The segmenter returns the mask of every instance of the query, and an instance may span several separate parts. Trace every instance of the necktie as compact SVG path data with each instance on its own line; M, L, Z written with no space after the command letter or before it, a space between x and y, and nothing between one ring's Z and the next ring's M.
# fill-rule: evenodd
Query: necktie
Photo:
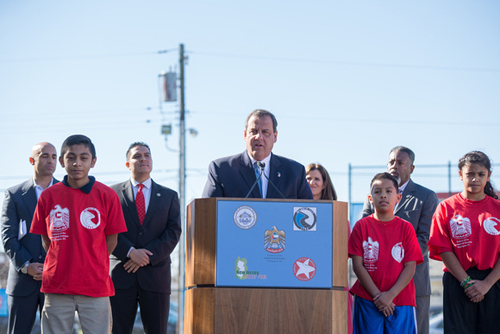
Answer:
M145 217L146 212L145 207L145 200L144 195L142 190L144 186L143 184L138 184L138 190L136 196L136 200L135 200L139 218L141 224L141 226L143 222Z
M253 163L254 169L256 176L257 180L258 178L258 183L259 191L261 194L262 197L262 183L261 178L258 177L261 175L261 170L259 166L258 167L257 162Z

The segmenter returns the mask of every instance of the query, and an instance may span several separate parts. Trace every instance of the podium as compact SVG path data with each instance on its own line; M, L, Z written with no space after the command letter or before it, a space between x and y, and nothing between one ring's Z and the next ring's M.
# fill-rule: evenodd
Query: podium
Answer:
M334 201L222 198L194 199L187 207L185 299L184 333L347 333L347 254L348 230L347 203Z

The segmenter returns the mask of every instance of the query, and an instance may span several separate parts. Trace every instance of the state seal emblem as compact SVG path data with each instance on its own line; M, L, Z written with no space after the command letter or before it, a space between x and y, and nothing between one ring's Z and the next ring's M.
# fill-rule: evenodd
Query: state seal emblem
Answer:
M257 215L254 209L248 206L239 206L234 213L233 218L235 224L241 229L249 229L253 227L256 223L257 221Z
M285 231L283 230L278 230L276 226L272 226L272 230L267 230L265 231L264 242L265 250L271 253L280 253L284 251L285 247Z
M69 209L67 208L63 208L59 205L55 205L54 210L53 208L50 212L50 229L54 232L59 232L67 230L69 227Z

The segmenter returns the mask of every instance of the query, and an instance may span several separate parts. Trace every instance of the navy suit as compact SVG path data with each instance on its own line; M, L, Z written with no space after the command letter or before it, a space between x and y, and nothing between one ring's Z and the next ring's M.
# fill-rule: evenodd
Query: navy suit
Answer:
M179 199L177 193L152 181L150 192L150 202L142 226L140 223L133 193L132 181L128 180L112 186L119 196L128 231L118 235L118 242L110 258L110 272L115 288L115 296L111 298L113 318L113 333L131 333L137 310L137 295L141 309L141 316L146 333L166 333L169 308L169 299L171 280L171 262L170 255L179 241L181 230ZM129 259L127 255L131 247L138 249L143 248L153 253L150 257L150 263L138 269L137 273L127 273L123 266Z
M221 158L211 162L209 166L209 170L208 179L202 195L203 198L216 197L227 197L244 198L247 194L255 182L257 178L247 151L233 156ZM272 182L287 199L314 199L310 187L307 182L304 166L293 160L283 157L275 155L271 153L269 177L270 181L268 185L266 198L282 198L271 183ZM251 198L262 198L259 189L256 185L248 197Z
M415 183L410 179L402 195L401 201L395 206L395 215L411 223L415 230L424 260L424 262L416 266L416 270L413 278L415 286L417 301L417 326L419 334L425 334L429 332L429 324L428 320L429 314L429 305L431 290L429 273L428 242L429 238L431 223L433 215L439 202L437 196L433 191L426 188ZM367 199L363 209L363 217L373 214L373 208Z
M36 281L28 274L24 274L20 271L26 261L44 263L46 253L42 246L41 236L29 233L37 201L33 178L24 182L6 190L1 218L1 231L4 248L11 261L8 277L6 292L9 296L9 333L28 333L32 330L35 320L37 308L43 308L44 295L40 292L41 281ZM18 241L20 221L25 221L27 234ZM53 184L59 182L54 179Z

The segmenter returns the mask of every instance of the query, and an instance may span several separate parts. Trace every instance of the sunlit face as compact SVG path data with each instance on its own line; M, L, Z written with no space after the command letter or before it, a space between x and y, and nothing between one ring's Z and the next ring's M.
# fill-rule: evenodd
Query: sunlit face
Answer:
M77 184L88 179L89 170L94 167L96 160L95 156L92 160L92 155L89 148L83 144L76 144L68 147L64 155L59 158L61 165L67 172L70 185Z
M314 169L315 170L310 170L307 174L306 179L311 189L313 196L314 199L317 200L321 199L322 192L326 185L323 179L321 174L318 170Z
M131 171L132 177L136 180L148 179L153 167L153 163L151 154L149 149L145 146L134 146L130 151L128 156L128 160L126 163L126 167Z
M398 151L394 151L390 153L389 160L387 164L387 171L397 179L399 186L403 185L405 183L409 180L412 173L414 169L414 167L409 156L406 152Z
M247 129L244 132L244 137L247 151L251 157L257 161L260 161L269 156L272 150L273 146L277 139L277 131L273 132L273 125L272 118L266 115L262 117L252 116L248 121Z
M394 188L394 184L391 180L385 179L373 181L371 193L368 197L370 202L374 207L376 211L380 213L385 212L393 212L395 205L401 200L401 194L398 193L398 189Z
M459 172L460 179L461 179L464 185L464 192L466 197L475 196L479 196L484 195L484 190L486 183L490 180L491 172L485 167L479 164L473 163L471 164L465 164Z
M55 147L52 144L46 143L35 146L32 151L32 155L29 160L34 167L34 169L36 176L52 176L56 168L57 164L57 155Z

